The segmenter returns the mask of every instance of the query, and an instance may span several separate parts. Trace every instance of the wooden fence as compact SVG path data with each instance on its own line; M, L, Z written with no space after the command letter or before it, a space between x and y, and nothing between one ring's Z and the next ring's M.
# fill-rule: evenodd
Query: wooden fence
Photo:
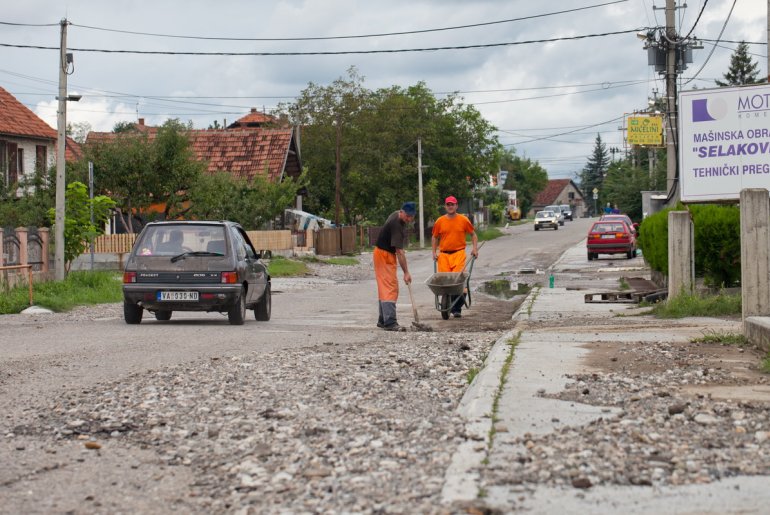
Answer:
M137 235L138 234L128 233L126 234L102 235L95 238L94 245L94 253L116 253L118 254L130 252ZM89 247L86 252L90 252Z

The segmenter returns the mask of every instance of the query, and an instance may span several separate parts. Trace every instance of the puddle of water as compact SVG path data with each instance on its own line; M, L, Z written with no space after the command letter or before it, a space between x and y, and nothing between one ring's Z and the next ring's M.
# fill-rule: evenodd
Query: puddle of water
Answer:
M482 292L495 297L506 299L510 299L517 295L527 295L531 289L530 285L523 283L518 283L515 289L510 288L512 287L510 280L498 279L482 283L480 290Z

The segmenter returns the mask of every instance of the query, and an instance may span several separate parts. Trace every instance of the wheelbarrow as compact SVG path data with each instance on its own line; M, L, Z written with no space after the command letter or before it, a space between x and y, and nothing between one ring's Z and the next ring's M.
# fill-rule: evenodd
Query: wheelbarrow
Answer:
M426 279L425 283L435 295L435 306L444 320L448 319L452 310L458 302L464 302L465 307L470 307L472 303L471 294L469 285L475 257L471 257L465 268L462 272L436 272L436 263L434 260L434 274ZM456 296L453 302L450 300L452 296ZM463 297L463 293L467 294Z

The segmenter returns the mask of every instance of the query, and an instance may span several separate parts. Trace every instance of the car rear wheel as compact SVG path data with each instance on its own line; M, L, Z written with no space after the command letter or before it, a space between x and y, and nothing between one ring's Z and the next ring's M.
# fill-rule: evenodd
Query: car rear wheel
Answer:
M629 250L626 254L628 259L631 259L635 257L635 251L633 250Z
M592 261L594 258L593 254L590 251L589 253L588 251L587 256L588 261Z
M228 320L231 325L243 325L245 320L246 306L246 292L244 288L242 288L239 296L235 303L230 308L228 311Z
M140 324L143 316L143 308L135 304L124 301L124 319L127 324Z
M271 316L271 291L270 282L268 282L263 296L260 300L256 305L254 309L254 316L257 321L269 321Z
M155 311L154 315L157 321L166 321L170 320L172 315L172 311L170 310L163 310L159 311Z

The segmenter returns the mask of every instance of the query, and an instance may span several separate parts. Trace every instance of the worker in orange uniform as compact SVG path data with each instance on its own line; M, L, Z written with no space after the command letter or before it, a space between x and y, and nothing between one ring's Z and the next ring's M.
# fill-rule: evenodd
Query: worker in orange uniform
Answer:
M472 255L478 258L478 239L471 221L465 216L457 212L457 199L453 196L448 196L445 200L445 206L446 214L438 218L433 226L432 239L433 258L437 265L437 272L463 272L466 262L466 234L470 234L472 241ZM450 296L451 313L456 318L461 317L461 311L465 301L465 292L462 296L456 295Z
M406 331L406 327L398 325L396 313L396 303L398 296L397 262L401 267L405 284L410 284L411 280L404 248L407 243L406 227L413 222L416 212L416 206L414 202L406 202L399 211L392 212L381 229L374 248L373 255L374 270L378 288L379 310L379 316L377 326L389 331Z

